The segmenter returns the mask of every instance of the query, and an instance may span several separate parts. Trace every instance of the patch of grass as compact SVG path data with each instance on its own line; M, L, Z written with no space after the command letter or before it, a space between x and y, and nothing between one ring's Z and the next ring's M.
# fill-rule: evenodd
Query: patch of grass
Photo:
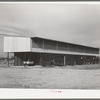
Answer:
M52 68L49 67L49 68L38 66L27 66L30 68L14 67L5 67L7 68L1 67L0 70L0 88L26 88L43 89L100 89L100 70L98 65L93 65L92 67L89 65L79 65L75 66L66 66L62 67L56 66ZM94 68L96 67L99 69L97 70L90 70ZM73 67L75 68L70 68ZM86 67L88 66L88 68Z
M64 66L64 68L79 69L85 69L89 70L96 69L100 69L100 64L91 64L89 65L80 65L68 66Z

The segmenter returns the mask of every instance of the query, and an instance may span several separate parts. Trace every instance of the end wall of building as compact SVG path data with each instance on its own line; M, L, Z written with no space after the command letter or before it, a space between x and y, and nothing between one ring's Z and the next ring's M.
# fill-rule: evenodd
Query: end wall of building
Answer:
M7 36L5 37L4 38L4 52L27 52L31 51L31 39L30 38L22 37L11 37Z

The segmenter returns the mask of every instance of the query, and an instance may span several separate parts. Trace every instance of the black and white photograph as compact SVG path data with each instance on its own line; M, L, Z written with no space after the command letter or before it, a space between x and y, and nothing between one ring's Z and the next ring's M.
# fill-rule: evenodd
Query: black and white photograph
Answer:
M0 88L4 88L9 89L9 88L20 89L27 89L25 88L32 89L72 89L89 90L91 89L96 90L100 90L100 3L62 3L64 2L56 3L41 2L39 3L20 2L6 3L0 2ZM59 90L54 92L63 92Z

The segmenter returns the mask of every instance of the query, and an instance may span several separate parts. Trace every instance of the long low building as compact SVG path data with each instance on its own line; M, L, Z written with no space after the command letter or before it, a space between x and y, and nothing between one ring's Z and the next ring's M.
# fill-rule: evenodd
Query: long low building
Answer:
M4 52L13 53L14 53L14 64L15 66L19 66L23 65L23 62L28 61L33 62L35 63L31 65L41 65L46 66L55 65L59 66L74 65L91 64L98 64L99 62L99 48L92 47L88 46L66 42L53 39L45 38L37 36L33 37L29 37L13 36L5 36L4 39Z

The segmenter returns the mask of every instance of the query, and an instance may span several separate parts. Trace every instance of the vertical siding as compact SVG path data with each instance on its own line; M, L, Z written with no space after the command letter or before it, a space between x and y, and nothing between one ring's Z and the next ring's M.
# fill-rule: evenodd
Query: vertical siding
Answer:
M20 37L4 37L4 52L16 52L27 51L31 51L31 46L30 43L31 45L30 41L31 43L30 38Z

